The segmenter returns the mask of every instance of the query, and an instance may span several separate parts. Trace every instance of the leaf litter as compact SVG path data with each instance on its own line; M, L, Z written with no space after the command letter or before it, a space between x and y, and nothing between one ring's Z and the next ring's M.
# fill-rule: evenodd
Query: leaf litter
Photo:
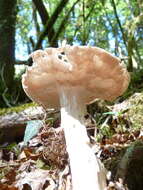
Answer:
M24 142L10 146L4 146L0 148L0 190L72 190L71 182L71 178L68 157L66 150L66 148L63 130L60 127L60 121L61 120L57 119L53 122L46 123L36 136L31 139L25 147ZM132 126L133 122L129 112L134 111L131 107L132 105L127 102L124 102L117 105L111 106L106 106L106 110L105 114L101 114L101 118L98 119L99 123L94 123L93 117L86 117L86 123L88 132L91 139L92 147L96 154L101 160L104 164L108 171L107 174L107 190L128 190L127 186L121 178L115 180L115 175L113 163L117 161L121 152L127 149L131 143L137 140L143 141L143 131L139 128L134 129ZM95 131L97 136L95 139ZM131 97L131 104L133 100ZM108 129L108 134L107 132L105 129Z

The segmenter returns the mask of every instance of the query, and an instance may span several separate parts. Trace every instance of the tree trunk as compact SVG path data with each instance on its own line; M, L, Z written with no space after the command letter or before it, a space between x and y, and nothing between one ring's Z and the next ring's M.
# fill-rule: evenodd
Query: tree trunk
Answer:
M6 92L10 94L12 93L12 90L14 78L14 72L15 52L15 32L16 14L16 10L17 0L0 0L0 102L1 106L5 104L5 102L1 95L5 93Z
M69 1L70 0L61 0L57 6L55 10L51 16L48 20L45 26L44 25L44 29L39 36L39 38L36 45L35 50L39 49L39 47L41 47L42 42L44 38L45 38L47 34L50 35L52 34L52 30L53 26L55 23L60 14L66 5ZM49 44L54 47L57 45L55 44Z
M39 14L41 19L44 26L46 25L50 18L50 17L42 0L33 0L33 2ZM55 31L53 26L51 26L51 31L50 33L48 29L47 32L47 34L50 46L58 47L58 45L57 41L53 41L52 40L52 38L55 34ZM51 44L51 40L52 42Z

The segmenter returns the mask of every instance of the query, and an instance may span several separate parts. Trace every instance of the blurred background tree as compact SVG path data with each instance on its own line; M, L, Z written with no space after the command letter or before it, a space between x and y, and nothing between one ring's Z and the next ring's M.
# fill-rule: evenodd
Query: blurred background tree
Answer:
M15 71L14 73L15 54L15 33L16 17L17 9L16 11L17 1L15 0L12 1L8 0L1 0L0 3L0 100L1 106L7 105L8 107L9 103L6 98L6 94L10 94L9 95L13 92L14 88L14 77Z
M28 101L21 87L21 75L25 68L25 66L31 64L28 55L33 51L37 49L49 47L51 46L56 47L60 46L63 40L66 39L68 44L75 45L85 45L98 46L107 50L121 58L127 66L128 70L133 73L132 84L143 76L143 4L142 0L131 0L133 1L126 0L122 1L118 0L49 0L1 0L0 3L0 107L9 107Z

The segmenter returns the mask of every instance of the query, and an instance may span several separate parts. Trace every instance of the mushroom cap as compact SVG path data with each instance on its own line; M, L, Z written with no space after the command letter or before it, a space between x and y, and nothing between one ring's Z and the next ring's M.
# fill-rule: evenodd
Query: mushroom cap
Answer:
M33 66L27 68L26 73L22 77L22 83L24 90L29 97L33 100L41 105L46 108L60 108L59 87L62 88L80 89L80 95L83 100L83 103L88 104L92 103L96 99L113 100L117 97L123 94L123 92L127 89L130 77L124 65L122 64L120 59L112 55L106 51L102 49L97 47L81 46L72 46L66 45L65 47L55 48L48 48L44 50L37 50L31 54L33 61Z

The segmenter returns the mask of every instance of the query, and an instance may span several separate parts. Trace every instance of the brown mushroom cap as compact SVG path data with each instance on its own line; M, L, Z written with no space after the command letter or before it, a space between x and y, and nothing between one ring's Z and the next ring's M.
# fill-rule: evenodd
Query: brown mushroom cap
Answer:
M128 86L129 80L129 75L126 69L118 58L112 55L101 48L85 46L71 46L67 45L67 46L59 48L48 48L44 50L38 50L32 53L33 66L28 68L26 72L22 77L22 81L23 87L27 95L33 100L37 102L47 108L56 108L60 107L59 92L59 86L65 88L76 88L80 89L81 93L81 98L83 99L84 103L88 104L92 102L98 98L106 100L113 100L117 97L123 94Z

